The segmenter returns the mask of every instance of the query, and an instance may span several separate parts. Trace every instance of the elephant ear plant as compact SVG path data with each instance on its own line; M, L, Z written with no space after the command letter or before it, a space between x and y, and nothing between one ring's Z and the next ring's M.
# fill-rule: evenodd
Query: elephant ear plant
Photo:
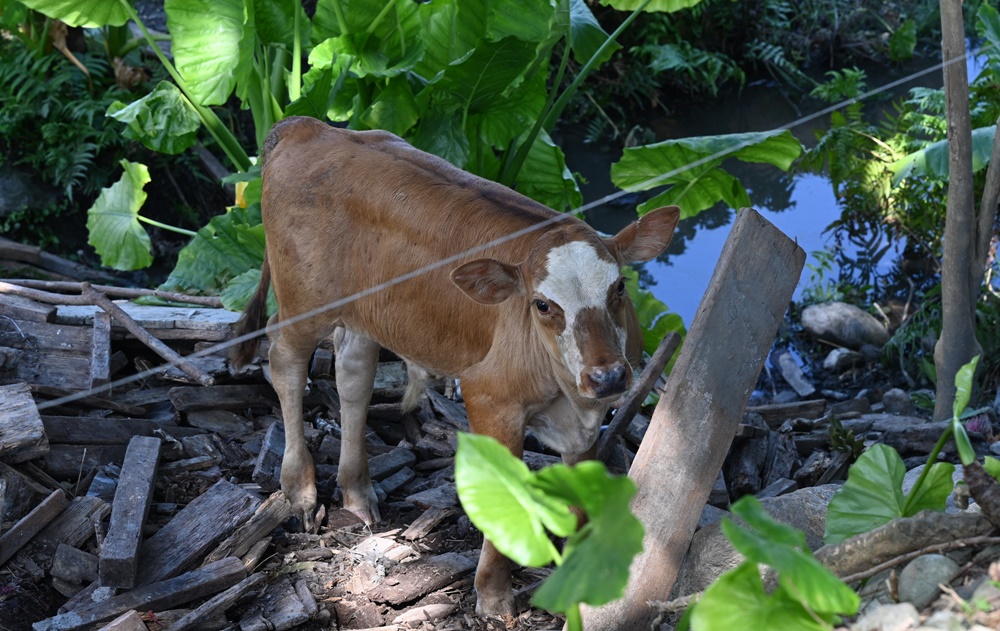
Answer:
M460 433L455 462L455 477L458 494L467 515L499 551L520 565L541 567L554 562L557 567L532 597L532 605L566 615L568 631L582 630L579 604L601 605L621 597L627 582L629 567L633 559L642 549L643 527L630 510L630 502L636 491L634 483L626 477L610 476L600 461L584 461L572 467L559 464L534 472L491 437ZM571 507L582 510L589 520L580 528ZM552 541L550 535L567 538L561 554Z

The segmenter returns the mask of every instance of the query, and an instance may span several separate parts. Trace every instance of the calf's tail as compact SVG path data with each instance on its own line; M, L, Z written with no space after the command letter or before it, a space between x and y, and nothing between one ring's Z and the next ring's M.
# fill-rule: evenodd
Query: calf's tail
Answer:
M230 361L233 366L237 370L250 363L255 359L263 330L267 322L267 300L270 283L270 272L268 260L265 252L259 285L253 297L247 304L241 317L235 325L235 333L238 338L259 331L259 334L241 341L234 346L230 354Z

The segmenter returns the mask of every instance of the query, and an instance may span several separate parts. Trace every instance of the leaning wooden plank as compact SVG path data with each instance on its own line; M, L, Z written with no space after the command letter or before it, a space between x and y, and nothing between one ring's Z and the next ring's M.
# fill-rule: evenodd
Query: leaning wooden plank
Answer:
M55 491L33 510L0 537L0 566L2 566L29 541L65 509L69 502L65 494L61 491Z
M142 531L152 499L160 453L160 438L137 436L130 441L127 449L113 503L111 517L106 537L101 547L99 571L102 586L129 588L134 586L139 559L138 554L142 538Z
M649 628L656 613L646 604L651 600L667 600L714 480L718 475L751 392L799 278L805 257L803 250L752 209L742 209L737 218L672 373L668 379L630 473L639 488L632 508L645 527L644 552L633 562L624 598L601 608L586 608L583 626L590 631Z
M257 573L247 577L235 585L211 598L197 608L176 621L169 627L169 631L183 631L200 625L218 614L223 613L232 606L245 594L256 588L267 579L267 574Z
M114 445L127 445L133 436L153 436L156 430L161 430L178 439L207 433L204 429L168 424L144 419L122 418L105 418L43 415L41 419L50 444L82 445L87 444Z
M242 557L260 540L286 520L291 514L290 504L282 491L276 491L263 502L249 519L227 537L206 557L204 562L208 563L229 556Z
M14 560L20 561L22 556L32 560L44 569L51 567L52 559L59 544L64 544L78 548L95 535L95 525L103 521L110 511L110 506L100 498L89 496L78 496L71 501L68 506L18 553Z
M192 566L224 537L248 520L260 505L261 501L259 497L225 480L220 480L207 491L191 502L165 526L143 544L140 550L142 561L135 584L143 585L175 576Z
M73 610L33 624L34 631L70 631L87 627L112 618L130 609L149 610L167 609L227 589L245 578L246 573L240 560L232 556L212 564L191 571L178 577L149 584L96 603L91 603Z
M26 461L46 454L49 449L49 443L40 416L28 385L23 383L0 386L0 460L12 464Z

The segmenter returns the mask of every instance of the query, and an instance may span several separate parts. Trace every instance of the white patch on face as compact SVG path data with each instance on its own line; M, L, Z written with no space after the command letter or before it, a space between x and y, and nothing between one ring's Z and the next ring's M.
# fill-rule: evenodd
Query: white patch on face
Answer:
M538 292L561 307L564 313L565 329L556 339L566 364L580 386L584 366L581 352L575 338L574 325L578 316L583 309L594 307L605 308L609 288L620 279L620 269L616 264L602 259L592 245L581 241L573 241L552 249L547 256L547 277L535 288ZM622 329L619 342L623 344L626 333Z

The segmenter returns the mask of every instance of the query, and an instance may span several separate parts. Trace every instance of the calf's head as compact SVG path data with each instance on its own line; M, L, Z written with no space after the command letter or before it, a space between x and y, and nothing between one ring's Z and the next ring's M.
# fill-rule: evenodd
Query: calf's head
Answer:
M464 264L453 271L452 280L473 300L486 304L494 304L517 299L530 311L535 330L551 356L561 363L574 382L579 396L588 399L605 399L620 395L631 386L633 375L625 353L627 338L627 318L634 316L621 272L621 266L653 259L669 245L679 217L679 208L672 206L653 210L611 238L601 238L584 224L574 224L541 234L526 260L515 266L492 259L480 259Z

